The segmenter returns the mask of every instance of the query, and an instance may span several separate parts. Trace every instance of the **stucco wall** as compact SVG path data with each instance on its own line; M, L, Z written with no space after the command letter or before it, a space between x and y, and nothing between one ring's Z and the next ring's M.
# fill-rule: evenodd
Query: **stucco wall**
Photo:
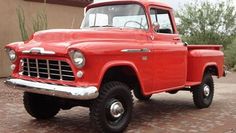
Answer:
M16 9L20 6L23 8L25 13L27 25L28 27L32 27L32 22L31 17L35 15L36 12L42 10L43 8L47 8L46 9L48 20L48 27L49 29L58 28L79 28L83 17L84 9L79 7L73 7L60 5L52 4L48 4L33 2L28 2L21 0L0 0L0 54L0 77L5 77L10 75L10 63L8 60L4 50L4 46L9 43L16 41L20 41L21 40L20 31L18 25L18 19L16 13Z

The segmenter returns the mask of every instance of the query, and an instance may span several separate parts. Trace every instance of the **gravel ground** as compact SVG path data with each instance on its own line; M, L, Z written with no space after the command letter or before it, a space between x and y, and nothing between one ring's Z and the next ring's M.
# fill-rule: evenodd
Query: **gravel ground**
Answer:
M130 133L183 133L181 132L196 133L202 132L213 133L236 133L236 73L231 73L225 78L219 79L215 79L215 94L213 103L210 108L198 110L193 104L192 99L192 94L189 92L180 92L175 95L171 95L166 93L157 94L152 97L151 101L147 102L140 102L135 99L134 107L133 118L128 128L125 132ZM0 79L0 133L9 133L13 132L20 133L33 133L31 132L40 133L49 133L53 132L64 133L82 132L91 133L96 132L91 126L89 118L89 110L86 108L78 107L65 111L62 110L54 119L39 121L29 116L26 112L22 103L22 92L20 91L14 90L5 86L3 82L6 79Z

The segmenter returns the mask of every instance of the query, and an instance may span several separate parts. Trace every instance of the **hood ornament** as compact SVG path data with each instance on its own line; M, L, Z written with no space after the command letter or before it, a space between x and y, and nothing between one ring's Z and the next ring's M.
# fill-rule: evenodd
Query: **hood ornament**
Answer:
M45 49L40 47L35 47L33 48L29 49L31 50L25 50L21 52L24 54L35 54L48 55L52 55L56 53L53 51L45 51Z

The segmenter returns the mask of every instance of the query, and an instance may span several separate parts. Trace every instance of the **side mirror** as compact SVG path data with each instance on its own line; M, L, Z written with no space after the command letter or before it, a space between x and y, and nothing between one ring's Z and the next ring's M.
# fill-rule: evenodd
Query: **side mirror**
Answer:
M158 22L153 22L152 26L153 24L153 29L156 33L160 28L160 26Z

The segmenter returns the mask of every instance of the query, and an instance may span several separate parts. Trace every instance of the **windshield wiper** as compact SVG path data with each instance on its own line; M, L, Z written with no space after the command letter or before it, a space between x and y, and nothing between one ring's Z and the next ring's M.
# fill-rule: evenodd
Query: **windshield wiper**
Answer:
M105 25L103 26L90 26L90 28L103 27L115 27L111 25Z
M104 27L115 27L111 25L103 25L105 26L101 26Z
M93 28L100 27L102 26L90 26L90 28Z

